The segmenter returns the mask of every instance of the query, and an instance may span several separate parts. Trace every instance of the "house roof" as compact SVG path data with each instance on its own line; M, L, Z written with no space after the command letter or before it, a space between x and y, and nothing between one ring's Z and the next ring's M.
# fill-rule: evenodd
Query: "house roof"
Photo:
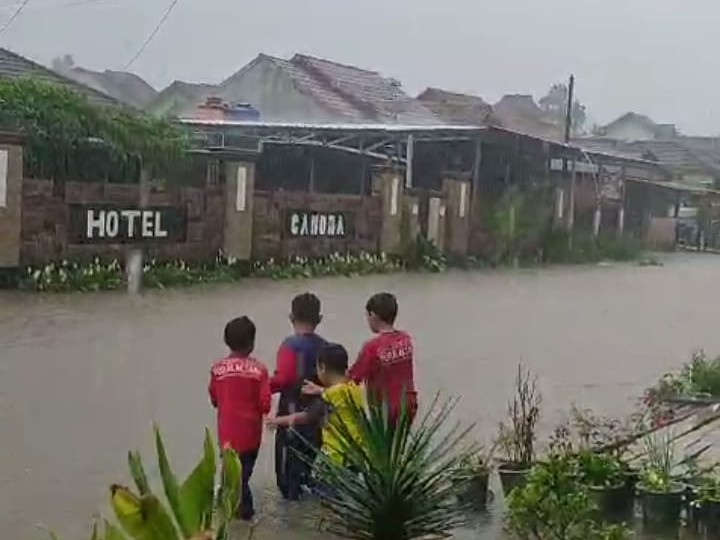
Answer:
M505 96L493 106L493 119L501 126L511 130L553 141L561 141L563 137L563 126L550 120L530 95L511 94Z
M15 78L30 77L62 86L83 95L93 104L105 106L120 106L120 102L105 93L66 77L18 54L4 48L0 48L0 77L9 78Z
M670 169L681 172L698 172L713 175L720 175L720 153L710 150L696 149L682 137L670 140L654 140L625 142L601 137L594 137L572 141L576 144L590 151L603 151L633 158L649 159L657 162Z
M661 123L657 123L647 116L633 112L628 112L603 127L603 131L606 132L615 126L624 122L633 121L642 125L654 134L656 138L668 139L677 136L677 131L674 124Z
M107 70L99 72L79 67L73 67L62 74L74 80L111 96L120 102L140 109L145 107L157 96L158 92L142 78L132 73L120 71Z
M416 98L421 102L439 118L445 122L456 124L483 125L490 123L492 112L492 106L478 96L452 92L436 88L428 88Z
M341 122L395 122L407 124L437 124L441 123L426 106L409 96L402 90L398 81L384 77L377 72L303 54L296 54L288 59L261 54L252 61L219 85L219 96L228 99L235 97L231 95L234 84L256 65L267 62L285 74L299 92L311 98L321 107L329 112Z
M176 80L156 95L155 97L145 108L147 112L160 116L177 116L185 112L189 107L193 108L199 105L204 101L206 97L218 90L217 86L209 84L195 83L190 83Z

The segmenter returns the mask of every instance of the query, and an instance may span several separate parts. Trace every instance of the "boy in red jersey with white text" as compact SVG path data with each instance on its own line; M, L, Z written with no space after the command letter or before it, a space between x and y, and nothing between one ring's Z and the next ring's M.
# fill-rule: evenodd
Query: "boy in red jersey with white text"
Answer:
M396 329L394 325L398 310L398 306L395 296L389 293L378 293L371 297L366 304L367 320L371 331L377 335L364 344L355 363L349 370L349 378L358 383L365 383L370 399L383 400L387 404L390 422L395 425L403 405L412 419L417 411L417 394L415 390L413 348L412 340L408 333Z
M242 467L242 494L239 515L242 520L250 520L254 517L255 511L249 483L258 454L261 442L264 416L269 413L271 404L271 393L267 368L251 356L255 343L256 327L248 317L244 316L232 320L225 326L224 341L231 351L227 357L214 363L212 367L209 388L210 399L217 412L218 436L222 448L232 448L239 456Z

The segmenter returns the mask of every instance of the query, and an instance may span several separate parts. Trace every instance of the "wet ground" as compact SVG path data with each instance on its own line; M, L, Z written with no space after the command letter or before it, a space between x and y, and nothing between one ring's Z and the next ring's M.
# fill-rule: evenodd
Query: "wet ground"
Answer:
M220 335L226 319L245 312L256 320L259 330L258 356L272 365L275 348L288 330L288 301L294 293L312 289L324 302L323 334L355 351L368 336L363 319L364 300L374 291L395 291L401 303L400 324L414 334L417 344L417 372L423 397L438 391L463 397L455 416L461 421L476 422L478 439L491 440L503 415L518 361L522 360L539 375L544 397L543 429L549 430L573 402L610 414L627 412L643 389L660 374L685 360L694 348L720 352L720 304L717 293L720 257L712 255L679 255L666 258L664 267L625 265L432 275L398 275L296 282L246 281L232 286L149 293L138 299L116 294L54 296L0 293L0 528L7 539L46 538L37 524L49 525L66 540L86 537L87 525L94 512L103 511L108 484L126 480L126 450L137 447L152 457L152 421L161 426L175 466L184 472L198 455L205 425L214 425L205 390L210 361L224 353ZM298 509L286 509L275 500L269 445L257 466L255 482L264 514L255 538L316 538L312 523L300 519ZM478 528L460 536L496 539L500 524L486 516L479 518Z

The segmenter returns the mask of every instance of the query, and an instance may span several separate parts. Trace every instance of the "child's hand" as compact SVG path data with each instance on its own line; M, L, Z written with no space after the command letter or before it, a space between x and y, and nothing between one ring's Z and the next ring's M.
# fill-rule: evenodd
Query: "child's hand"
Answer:
M265 419L266 429L273 431L277 428L279 424L276 418L274 417L269 417Z
M306 395L321 395L325 389L323 387L309 380L305 380L302 387L301 392Z

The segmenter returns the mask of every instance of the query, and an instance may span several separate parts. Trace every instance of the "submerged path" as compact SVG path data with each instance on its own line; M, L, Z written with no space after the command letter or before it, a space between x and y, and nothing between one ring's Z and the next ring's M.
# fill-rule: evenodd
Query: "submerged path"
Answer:
M230 286L150 293L139 300L116 294L54 296L0 293L0 529L7 538L39 539L47 537L35 524L52 526L63 540L87 537L87 524L93 513L103 509L108 483L126 480L126 450L138 447L151 457L153 420L162 426L173 462L184 472L200 451L204 426L214 424L205 392L209 363L223 352L221 337L225 320L244 312L258 323L258 356L273 367L275 347L289 330L287 316L291 295L308 289L320 294L324 304L323 335L346 344L353 355L367 335L363 314L365 298L381 289L397 293L401 308L401 325L412 332L417 342L419 386L425 399L436 391L463 397L455 416L464 421L477 421L478 439L491 439L502 416L520 358L540 376L544 399L544 428L548 430L573 401L606 413L625 413L647 384L685 359L695 347L720 353L719 256L682 254L668 257L663 268L627 265L431 275L395 275L294 282L247 281ZM258 466L255 480L272 530L278 522L285 528L285 511L275 503L269 446ZM299 540L314 536L291 512L289 518Z

